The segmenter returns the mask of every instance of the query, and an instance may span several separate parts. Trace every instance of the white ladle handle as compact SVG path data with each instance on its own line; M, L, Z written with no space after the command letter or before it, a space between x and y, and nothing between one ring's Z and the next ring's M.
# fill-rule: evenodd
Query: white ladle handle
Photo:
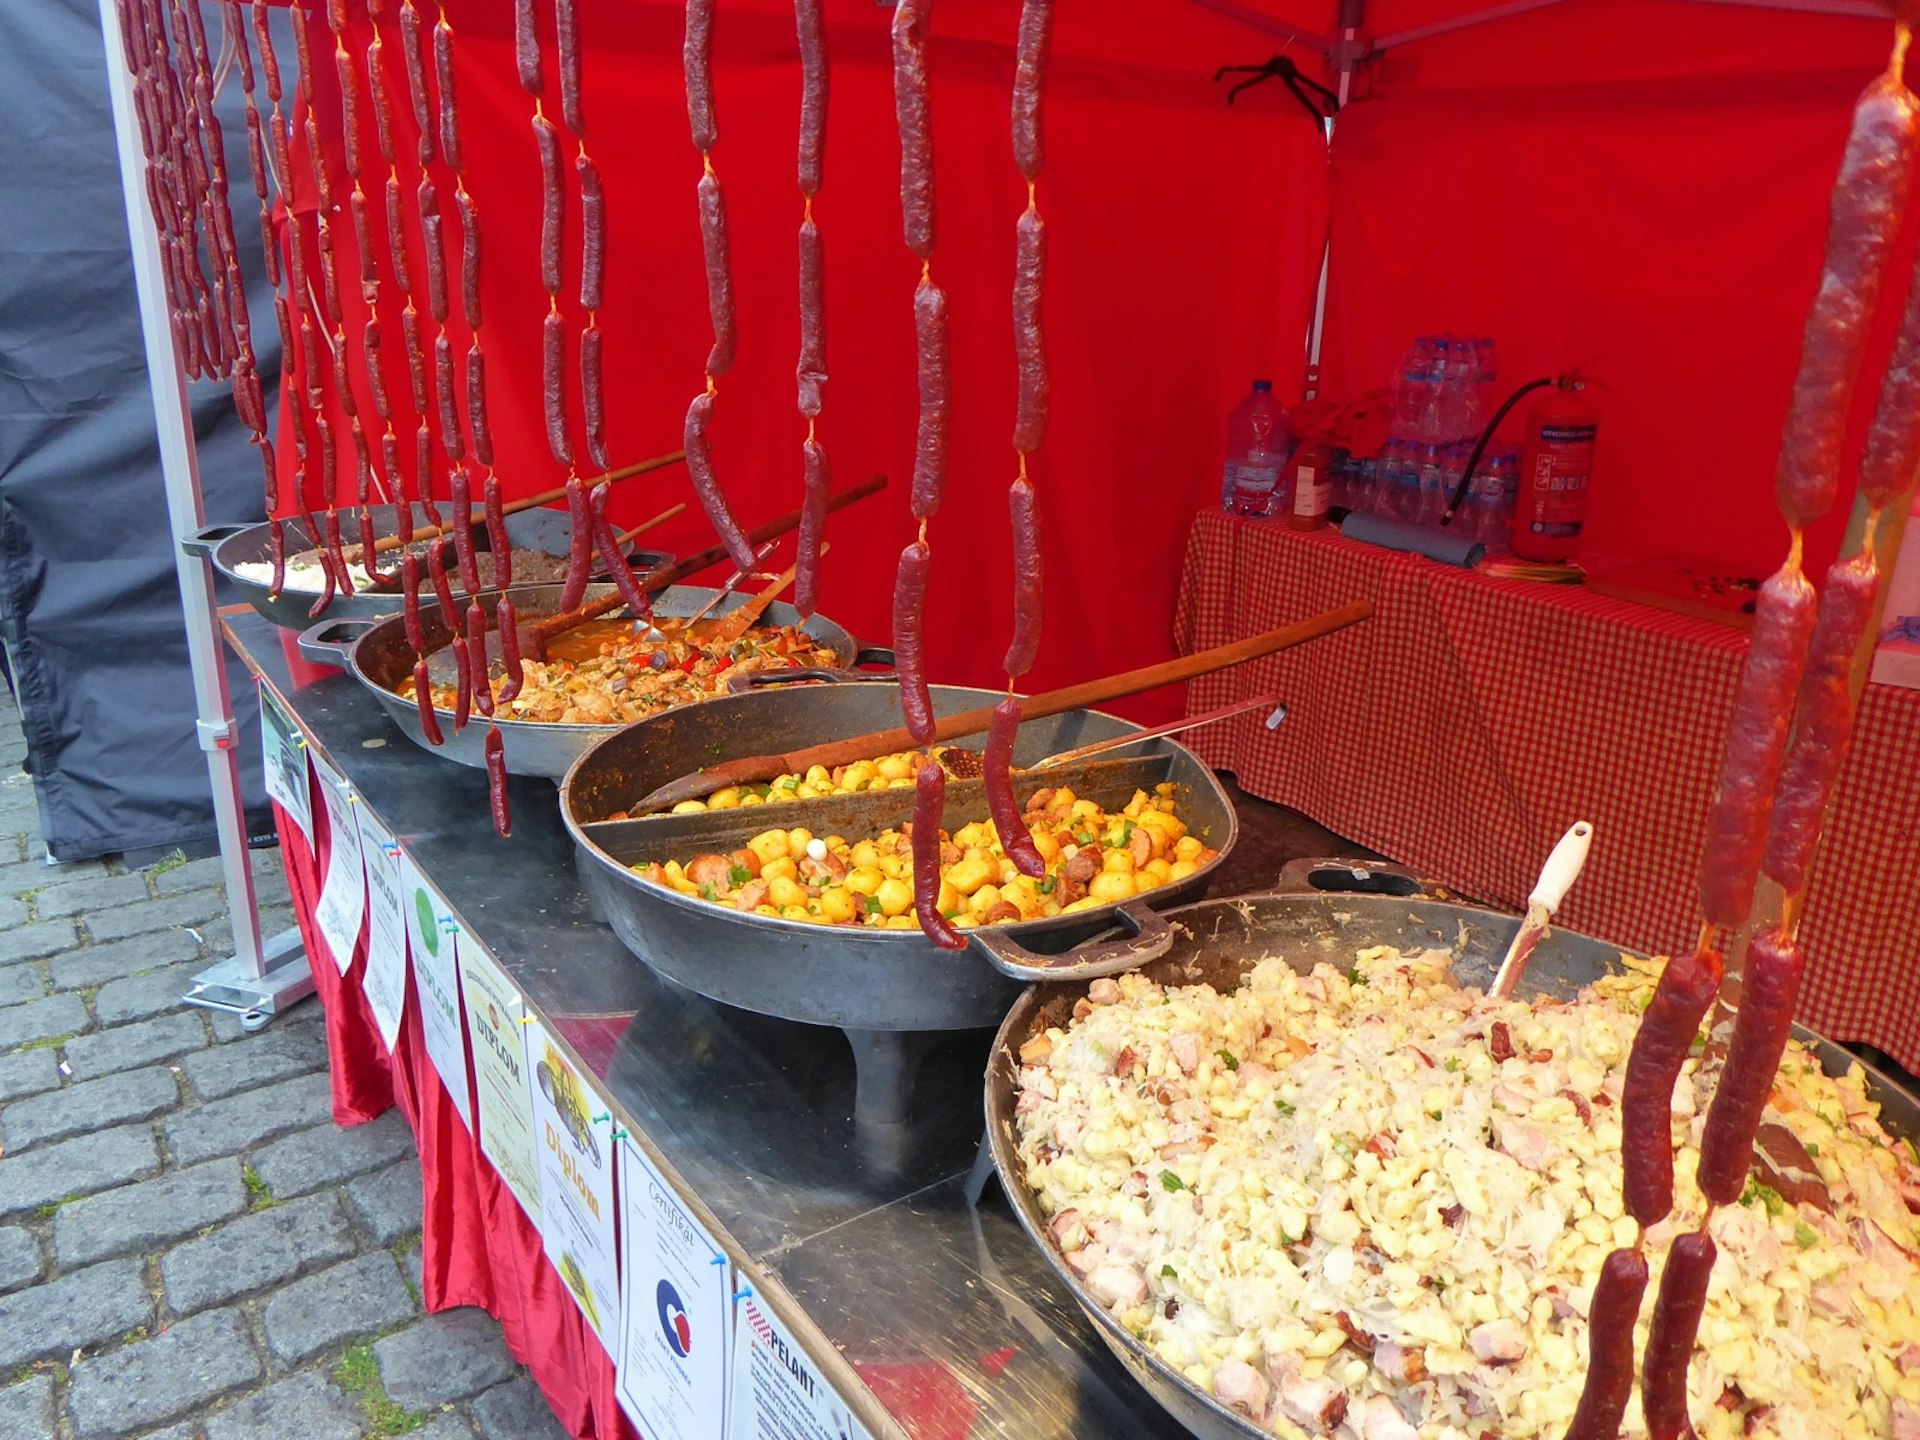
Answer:
M1581 821L1571 827L1553 849L1528 900L1529 909L1537 907L1550 916L1555 913L1586 865L1594 829L1589 822Z

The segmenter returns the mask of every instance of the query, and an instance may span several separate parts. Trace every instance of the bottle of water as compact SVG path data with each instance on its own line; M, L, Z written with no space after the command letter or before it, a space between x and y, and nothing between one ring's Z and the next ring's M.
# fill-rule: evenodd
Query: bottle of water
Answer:
M1229 414L1222 486L1222 508L1244 516L1261 517L1280 512L1275 508L1288 502L1292 497L1275 493L1292 448L1291 436L1283 408L1273 396L1270 380L1256 379L1249 394Z
M1478 425L1480 364L1474 341L1456 338L1449 341L1446 364L1446 390L1443 432L1438 438L1443 443L1452 443L1477 432Z
M1483 475L1476 475L1476 489L1482 493L1482 524L1478 536L1491 551L1505 551L1517 495L1518 455L1510 450L1489 453L1482 461Z

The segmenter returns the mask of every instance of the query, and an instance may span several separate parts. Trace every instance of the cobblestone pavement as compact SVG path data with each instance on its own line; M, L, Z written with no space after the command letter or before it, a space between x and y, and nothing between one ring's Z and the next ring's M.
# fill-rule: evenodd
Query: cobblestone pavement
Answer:
M311 998L251 1037L230 1018L179 1005L191 974L231 952L219 859L176 860L133 871L110 861L47 866L15 708L0 707L0 1338L0 1440L280 1440L345 1440L412 1433L426 1440L557 1440L564 1435L533 1383L508 1355L494 1321L475 1309L424 1316L417 1285L421 1187L410 1133L397 1112L351 1130L331 1124L324 1031ZM252 856L267 934L293 923L277 851Z

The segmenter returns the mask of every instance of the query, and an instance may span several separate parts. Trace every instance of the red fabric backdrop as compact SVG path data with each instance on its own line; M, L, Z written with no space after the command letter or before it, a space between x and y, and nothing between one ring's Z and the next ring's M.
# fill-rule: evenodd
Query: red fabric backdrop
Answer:
M1225 108L1210 80L1215 65L1264 57L1259 35L1196 6L1120 0L1060 8L1047 102L1048 167L1039 188L1053 243L1046 315L1054 381L1052 425L1038 464L1051 586L1048 636L1031 683L1039 687L1168 656L1181 535L1192 512L1216 494L1221 417L1256 373L1295 384L1325 222L1325 144L1289 96L1274 89ZM1025 200L1007 138L1016 0L939 8L930 52L941 246L934 267L952 302L954 425L947 506L934 525L931 668L939 680L992 683L1005 647L1011 610L1005 491L1013 472L1010 290L1014 221ZM832 76L825 187L815 208L828 251L829 384L821 433L842 482L885 470L895 487L830 521L824 608L866 638L886 640L894 557L911 534L905 493L915 416L910 297L917 270L902 243L886 12L865 0L826 0ZM605 175L611 235L605 308L609 440L616 464L677 447L709 341L694 197L701 162L689 139L681 74L681 6L582 5L589 146ZM738 366L723 379L713 434L719 471L738 514L751 522L798 503L800 422L795 407L798 68L791 7L772 0L726 0L714 47L720 139L714 157L728 200L740 335ZM547 454L539 402L538 173L528 96L517 86L508 39L510 7L492 0L449 0L470 189L480 207L488 392L497 460L509 495L533 493L565 478ZM413 427L390 269L382 268L388 380L410 469ZM630 524L691 493L681 470L622 487L617 516ZM318 66L317 112L341 186L337 87L332 66ZM350 341L365 311L354 284L350 226L336 225ZM693 513L650 537L684 554L711 541ZM433 165L457 261L451 172ZM397 31L387 30L383 63L404 96ZM568 289L577 277L577 202L569 195ZM409 224L415 285L423 275L418 236ZM1175 714L1179 697L1161 696L1146 709ZM418 171L403 162L400 179L411 198ZM310 177L302 177L300 209L313 206Z

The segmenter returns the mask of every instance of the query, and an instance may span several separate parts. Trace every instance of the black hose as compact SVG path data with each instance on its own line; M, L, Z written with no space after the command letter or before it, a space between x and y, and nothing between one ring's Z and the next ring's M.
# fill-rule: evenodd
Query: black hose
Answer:
M1495 413L1478 438L1462 475L1439 522L1443 527L1449 524L1468 493L1477 467L1500 424L1519 400L1536 389L1558 384L1563 377L1549 376L1529 381L1511 394Z

